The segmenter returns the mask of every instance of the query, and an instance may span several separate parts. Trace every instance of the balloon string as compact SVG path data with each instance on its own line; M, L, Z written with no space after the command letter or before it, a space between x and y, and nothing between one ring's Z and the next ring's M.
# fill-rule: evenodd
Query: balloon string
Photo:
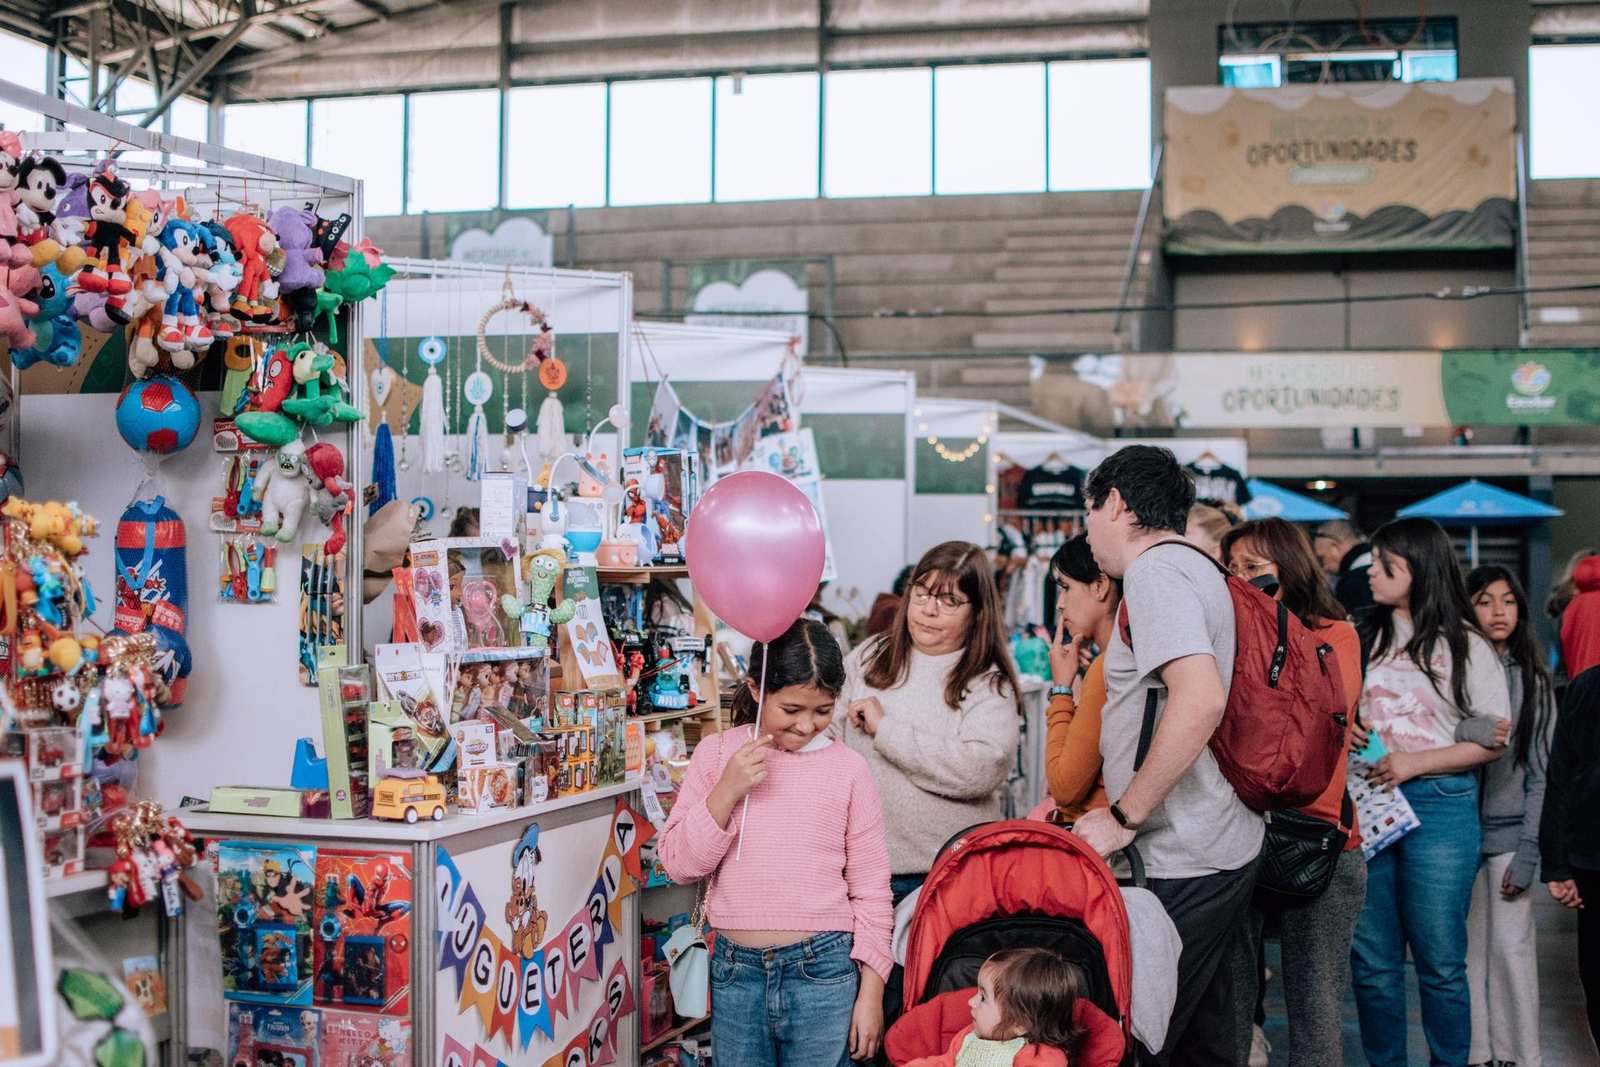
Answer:
M756 740L760 735L762 709L764 704L766 672L770 643L764 651L759 679L757 715L756 720L752 727L752 740ZM747 792L742 811L738 846L736 850L736 861L742 859L742 848L745 826L748 816L750 801L750 796Z

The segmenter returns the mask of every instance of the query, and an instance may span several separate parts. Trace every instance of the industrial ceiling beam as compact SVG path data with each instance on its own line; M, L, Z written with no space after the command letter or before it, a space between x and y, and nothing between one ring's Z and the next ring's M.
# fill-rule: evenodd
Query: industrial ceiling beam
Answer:
M322 38L306 42L301 46L255 52L224 63L218 69L218 74L225 77L230 75L290 61L315 54L322 46L356 30L384 23L398 25L417 16L433 12L436 8L448 6L464 7L483 6L483 0L461 0L453 5L447 0L434 0L434 3L392 13L383 17L376 16L342 24L329 30Z
M174 47L185 41L208 39L223 34L231 34L235 28L246 29L257 24L275 21L298 11L306 11L329 4L336 0L286 0L274 7L254 9L231 22L214 25L191 27L154 40L151 44L158 50ZM102 58L102 62L119 62L136 53L137 49L126 48L106 53Z
M191 87L212 70L250 28L255 7L255 0L242 0L243 16L235 22L223 38L215 42L196 64L192 65L163 92L155 105L137 124L147 129L180 97Z

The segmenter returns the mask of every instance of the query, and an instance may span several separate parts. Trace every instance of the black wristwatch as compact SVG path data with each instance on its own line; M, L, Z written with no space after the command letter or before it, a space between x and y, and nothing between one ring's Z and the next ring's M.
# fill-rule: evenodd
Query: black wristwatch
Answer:
M1138 824L1134 823L1120 807L1119 803L1112 803L1109 807L1109 811L1118 824L1126 829L1135 830L1138 828Z

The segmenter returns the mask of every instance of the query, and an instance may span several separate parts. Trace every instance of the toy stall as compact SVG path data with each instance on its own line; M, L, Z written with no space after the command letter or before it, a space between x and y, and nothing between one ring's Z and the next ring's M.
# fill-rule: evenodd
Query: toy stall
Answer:
M713 475L741 469L764 469L783 474L809 494L823 519L831 544L849 545L849 552L829 554L822 602L845 616L865 617L876 593L887 590L909 555L912 524L910 486L913 463L903 429L915 403L915 380L909 373L805 365L788 333L711 326L642 321L635 324L629 367L635 442L693 444L701 456L702 483L711 484Z
M25 858L56 921L87 914L160 917L145 939L154 963L138 975L82 966L82 939L28 937L38 975L66 967L39 1034L43 1063L180 1064L203 1048L233 1064L370 1065L639 1062L641 1017L674 1019L667 985L642 985L639 891L652 877L651 839L690 743L722 722L713 618L688 581L682 542L699 487L695 452L623 448L631 287L626 276L568 272L505 273L391 261L362 237L359 181L144 131L0 83L0 94L70 125L69 131L0 139L0 149L56 187L0 232L11 300L3 347L11 368L1 519L5 754L27 784L15 821L30 829ZM155 976L169 1001L160 1028L136 1020ZM441 501L472 521L442 523Z

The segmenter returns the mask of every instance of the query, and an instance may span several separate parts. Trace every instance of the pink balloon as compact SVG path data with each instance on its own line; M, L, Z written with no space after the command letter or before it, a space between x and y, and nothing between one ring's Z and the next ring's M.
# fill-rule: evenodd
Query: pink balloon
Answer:
M800 616L815 594L825 565L825 536L813 504L803 492L781 476L763 471L744 471L720 479L694 506L685 535L686 560L696 591L716 616L741 633L765 643L779 637Z

